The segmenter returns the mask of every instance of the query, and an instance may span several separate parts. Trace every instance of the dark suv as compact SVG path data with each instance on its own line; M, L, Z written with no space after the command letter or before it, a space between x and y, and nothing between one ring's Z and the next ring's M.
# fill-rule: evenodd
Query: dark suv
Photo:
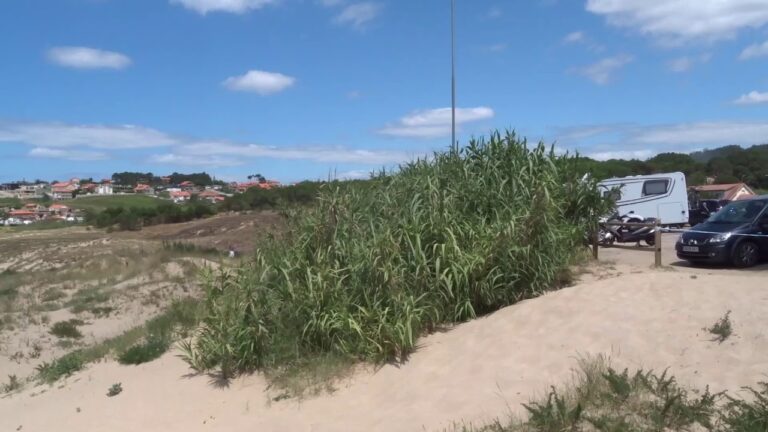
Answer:
M677 257L692 262L704 262L731 263L738 267L749 267L755 265L761 257L768 256L768 194L748 200L732 202L724 207L701 224L696 225L681 235L676 244Z

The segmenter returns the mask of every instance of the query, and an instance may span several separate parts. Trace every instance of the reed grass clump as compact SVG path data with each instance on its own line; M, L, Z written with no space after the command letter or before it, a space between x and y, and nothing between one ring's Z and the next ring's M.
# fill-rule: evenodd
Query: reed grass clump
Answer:
M513 133L493 134L488 140L476 139L457 152L444 152L404 165L395 173L380 173L367 182L329 183L322 187L315 205L291 215L291 232L258 250L253 260L241 268L207 275L206 317L196 338L182 348L187 361L198 370L218 369L226 376L245 370L291 366L320 355L379 361L404 359L415 348L417 337L446 324L465 321L557 287L581 245L587 228L604 206L592 180L580 178L577 156L558 155L542 144L531 146Z

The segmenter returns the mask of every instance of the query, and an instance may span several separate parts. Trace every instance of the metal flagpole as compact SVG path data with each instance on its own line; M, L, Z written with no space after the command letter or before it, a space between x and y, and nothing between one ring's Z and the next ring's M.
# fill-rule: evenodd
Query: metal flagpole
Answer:
M451 117L452 136L451 149L458 153L458 146L456 140L456 94L455 71L455 0L451 0L451 88L452 106L451 113L452 119Z

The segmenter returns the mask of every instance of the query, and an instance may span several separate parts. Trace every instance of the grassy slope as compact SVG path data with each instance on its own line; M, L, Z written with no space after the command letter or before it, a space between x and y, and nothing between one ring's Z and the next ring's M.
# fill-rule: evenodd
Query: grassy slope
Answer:
M90 210L100 212L109 207L156 207L163 203L168 203L166 201L143 195L114 195L112 196L84 196L73 200L69 200L63 203L73 208L85 210Z

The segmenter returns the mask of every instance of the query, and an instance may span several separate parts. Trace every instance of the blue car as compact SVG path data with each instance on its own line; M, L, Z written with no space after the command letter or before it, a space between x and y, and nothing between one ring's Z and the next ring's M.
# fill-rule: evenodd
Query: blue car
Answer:
M737 267L744 268L753 266L762 258L768 257L768 194L748 200L732 202L724 207L701 224L696 225L681 235L676 244L676 250L678 258L694 263L703 262L726 264L731 264Z

